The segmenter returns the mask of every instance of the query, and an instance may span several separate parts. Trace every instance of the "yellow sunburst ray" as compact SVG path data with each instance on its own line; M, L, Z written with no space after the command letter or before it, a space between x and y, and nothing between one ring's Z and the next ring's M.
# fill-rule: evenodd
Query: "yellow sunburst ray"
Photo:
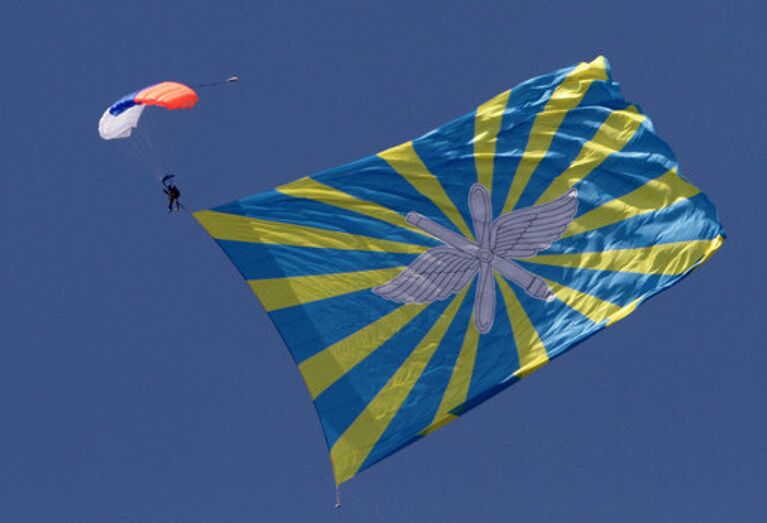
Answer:
M697 264L701 262L721 245L723 241L721 235L713 239L677 242L658 244L646 247L589 252L545 255L539 255L525 260L534 263L556 266L595 270L661 275L675 275L682 274Z
M623 318L632 312L640 302L641 297L624 306L618 305L609 301L603 300L595 296L567 286L549 279L543 278L549 285L556 297L570 307L589 319L596 324L604 322L609 325Z
M497 138L511 91L509 90L494 97L477 108L475 118L475 130L473 139L475 164L478 182L492 192L494 164Z
M607 67L606 60L601 56L590 63L582 63L572 70L568 75L553 92L544 108L536 117L530 132L525 150L514 175L503 209L504 214L513 210L539 163L546 155L556 133L568 112L578 106L594 81L607 80Z
M305 275L280 278L248 280L248 283L267 311L271 311L288 307L305 304L350 293L384 284L399 274L405 267L401 267L312 275Z
M213 211L205 210L194 213L195 217L211 236L217 239L243 242L345 250L358 250L363 251L420 254L426 251L429 247L408 243L388 240L330 230L316 227L267 220Z
M299 365L299 369L313 399L320 394L375 351L384 343L398 332L426 308L426 304L408 304L400 307L314 355L304 361Z
M466 289L459 293L410 355L362 412L334 444L331 450L331 457L337 484L344 482L355 475L396 414L418 380L440 344L466 295Z
M545 346L523 307L506 280L499 275L495 274L505 305L517 351L520 368L513 374L519 378L523 378L549 362L549 360Z
M377 154L383 159L401 176L421 194L436 205L455 226L468 238L474 238L463 217L445 191L438 179L431 173L415 151L412 141L404 143Z
M480 335L475 326L473 313L472 312L464 337L460 351L453 368L451 376L439 406L431 424L421 432L422 436L428 434L457 418L450 412L465 402L467 397L475 364L477 349Z
M655 179L649 180L642 186L627 194L609 201L576 218L570 225L563 238L604 227L648 213L658 211L668 207L682 200L687 199L699 194L700 190L685 181L677 174L676 168Z
M594 137L583 145L578 155L564 172L554 179L537 201L537 205L556 199L564 194L577 183L587 176L611 155L621 150L634 136L646 118L634 106L630 106L625 109L612 112L601 125Z
M421 230L407 223L404 216L388 208L373 202L361 199L310 178L306 177L277 188L278 192L294 197L308 199L370 217L408 230L423 237L428 238Z

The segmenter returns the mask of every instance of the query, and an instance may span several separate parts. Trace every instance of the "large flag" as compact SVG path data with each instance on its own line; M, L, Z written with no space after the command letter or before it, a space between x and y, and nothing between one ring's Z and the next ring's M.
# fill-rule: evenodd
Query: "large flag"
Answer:
M544 365L590 335L631 313L642 301L677 282L722 246L724 234L710 200L680 175L677 159L639 108L625 101L604 57L527 81L479 105L476 110L416 139L355 162L195 214L244 277L276 325L299 368L315 404L329 448L337 484L436 429Z

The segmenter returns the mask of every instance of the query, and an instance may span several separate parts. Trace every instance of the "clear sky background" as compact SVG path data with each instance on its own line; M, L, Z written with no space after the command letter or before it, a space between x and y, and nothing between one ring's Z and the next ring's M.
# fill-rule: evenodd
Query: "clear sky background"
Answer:
M0 232L0 522L425 522L767 521L767 451L765 273L766 111L764 2L630 2L254 2L24 2L10 0L0 14ZM99 116L111 102L136 88L167 79L196 83L239 74L240 84L202 91L198 109L156 119L167 166L179 174L184 203L192 209L211 207L371 154L427 132L525 79L599 56L607 56L628 100L640 104L678 155L684 174L713 199L729 237L721 251L693 275L643 305L635 314L583 343L568 354L439 431L368 470L343 486L344 508L334 510L334 483L322 433L308 394L274 326L224 254L188 214L168 215L158 183L95 132Z

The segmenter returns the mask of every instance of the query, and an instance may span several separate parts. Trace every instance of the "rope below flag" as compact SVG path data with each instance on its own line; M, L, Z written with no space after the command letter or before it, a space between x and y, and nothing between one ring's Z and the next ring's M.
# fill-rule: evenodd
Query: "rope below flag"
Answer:
M640 109L624 99L604 57L532 79L483 103L474 111L416 139L358 161L211 209L194 214L240 271L276 325L297 364L314 401L329 448L337 485L432 431L544 365L590 335L631 313L642 301L679 281L721 246L725 235L709 199L680 175L675 156Z

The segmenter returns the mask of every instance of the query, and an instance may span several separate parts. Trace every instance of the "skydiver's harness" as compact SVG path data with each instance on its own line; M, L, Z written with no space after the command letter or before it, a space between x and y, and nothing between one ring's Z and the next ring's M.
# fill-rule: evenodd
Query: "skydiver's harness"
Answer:
M180 196L180 190L174 185L169 185L164 188L164 192L173 200L177 200Z

